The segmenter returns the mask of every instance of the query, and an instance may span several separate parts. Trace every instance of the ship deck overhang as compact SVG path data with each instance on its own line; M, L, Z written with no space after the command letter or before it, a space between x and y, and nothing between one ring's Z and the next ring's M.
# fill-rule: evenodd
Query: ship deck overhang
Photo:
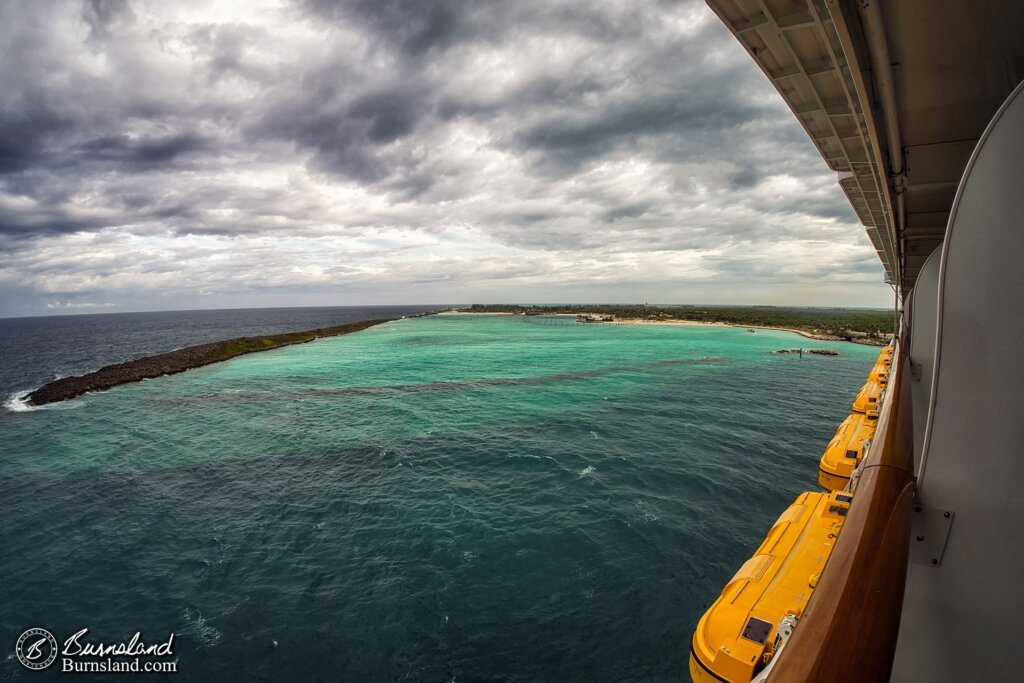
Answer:
M909 292L927 256L942 242L955 192L971 153L989 120L1018 82L1024 79L1024 43L1018 35L1024 23L1024 3L996 0L966 3L953 0L903 0L896 2L837 0L706 0L709 6L732 32L783 97L832 170L864 228L886 272L886 280Z

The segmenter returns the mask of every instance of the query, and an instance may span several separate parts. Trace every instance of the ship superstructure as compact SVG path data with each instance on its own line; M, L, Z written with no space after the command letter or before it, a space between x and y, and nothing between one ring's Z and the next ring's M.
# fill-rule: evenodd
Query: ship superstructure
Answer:
M864 226L893 287L900 324L889 367L875 370L858 399L862 403L822 457L818 482L850 496L849 507L820 571L806 579L813 592L799 609L786 606L769 628L747 621L718 636L699 624L695 638L708 653L758 651L754 661L725 673L690 665L694 680L793 682L804 681L1019 681L1021 666L1011 641L1024 611L1024 584L1017 579L1024 552L1018 519L1024 511L1023 411L1017 396L1024 381L1024 366L1016 356L1024 338L1024 191L1024 31L1024 3L1015 1L889 0L706 0L772 82L822 154ZM806 561L788 554L778 561L788 566Z

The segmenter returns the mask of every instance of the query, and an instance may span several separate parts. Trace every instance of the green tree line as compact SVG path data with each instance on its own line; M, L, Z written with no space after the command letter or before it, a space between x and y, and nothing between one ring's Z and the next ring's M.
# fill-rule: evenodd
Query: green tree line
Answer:
M851 332L861 332L869 335L893 333L893 315L891 311L872 309L816 308L761 306L630 305L608 304L531 305L517 304L475 304L462 310L466 312L497 312L527 314L576 314L587 312L624 318L658 319L667 320L677 319L709 323L725 323L743 326L759 326L792 328L820 334L843 336Z

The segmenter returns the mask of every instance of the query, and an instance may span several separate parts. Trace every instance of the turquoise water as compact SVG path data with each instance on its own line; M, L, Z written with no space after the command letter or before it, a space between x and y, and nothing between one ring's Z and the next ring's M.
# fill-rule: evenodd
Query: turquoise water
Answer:
M176 632L180 680L261 679L372 681L682 680L695 621L796 493L815 488L816 462L873 362L877 348L805 340L791 333L702 326L568 324L568 319L444 315L389 323L357 334L270 351L28 412L0 414L0 480L2 637L11 643L29 625L69 634L85 626L109 639ZM840 357L779 356L770 351L800 346L836 348ZM4 680L43 680L7 658Z

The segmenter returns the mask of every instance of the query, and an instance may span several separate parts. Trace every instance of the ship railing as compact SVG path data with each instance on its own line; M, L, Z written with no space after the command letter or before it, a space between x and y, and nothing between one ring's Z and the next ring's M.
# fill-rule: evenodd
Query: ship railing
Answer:
M889 385L872 445L865 457L849 513L818 584L785 649L779 652L766 683L808 683L814 681L888 681L898 636L908 560L910 525L914 490L912 455L913 444L909 362L903 350L907 348L905 337L896 344Z

